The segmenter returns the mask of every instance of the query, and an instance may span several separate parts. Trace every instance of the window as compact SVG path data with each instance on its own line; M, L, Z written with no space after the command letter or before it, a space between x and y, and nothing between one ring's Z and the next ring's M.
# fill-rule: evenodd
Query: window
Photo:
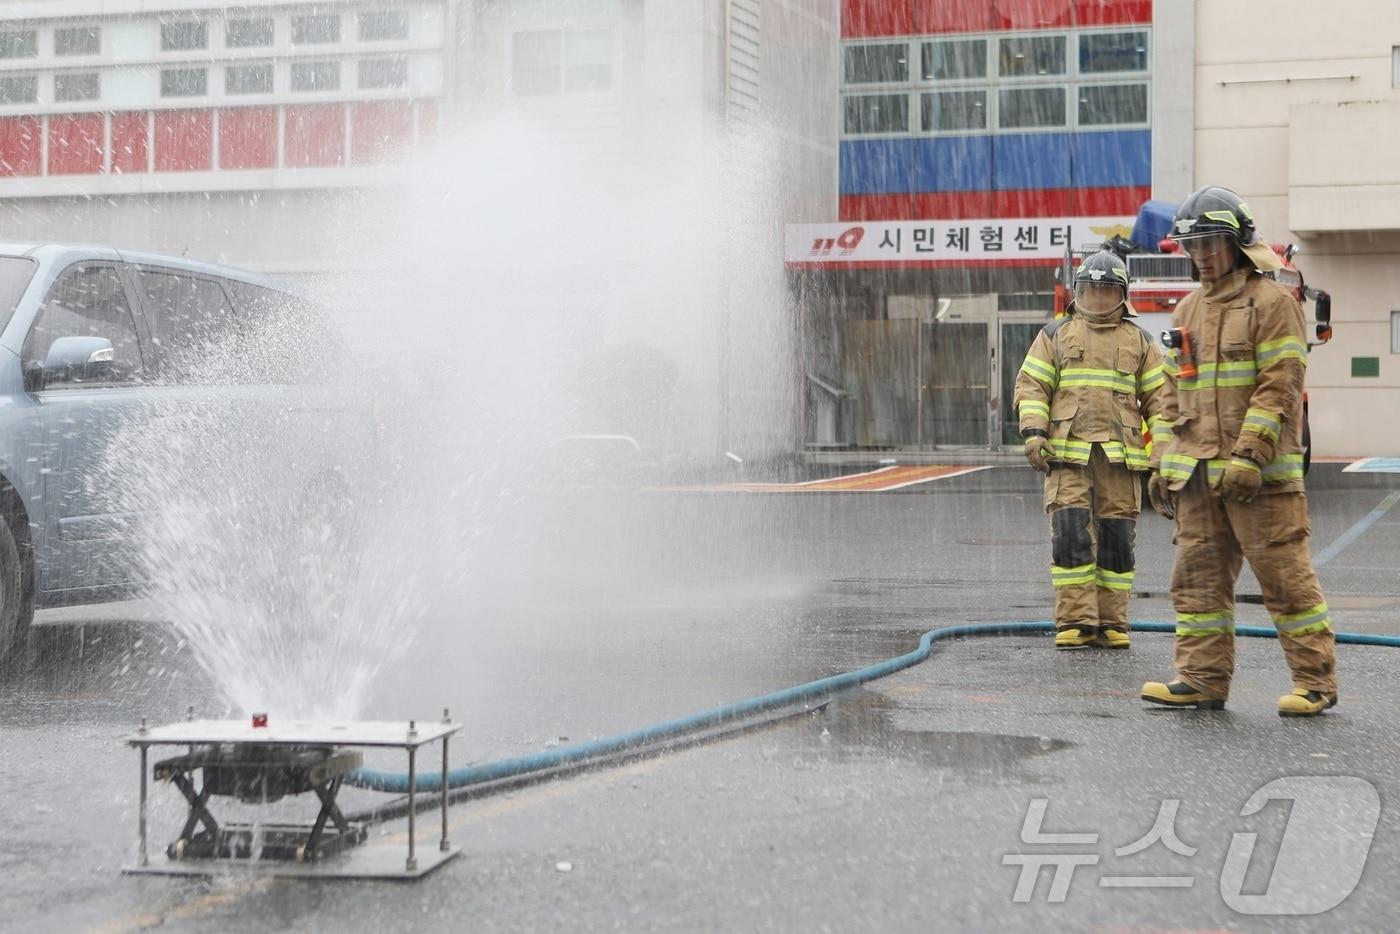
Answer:
M130 305L117 270L111 266L96 264L75 267L65 271L50 291L26 340L22 354L26 367L32 363L43 364L54 341L61 337L80 336L105 338L112 343L114 352L110 381L119 382L136 380L143 372L140 347Z
M0 59L36 57L38 53L37 40L37 30L8 30L0 32Z
M291 42L296 45L338 43L340 39L340 18L338 14L293 16L291 20Z
M54 99L56 103L96 100L100 97L100 80L98 72L85 72L87 73L57 74L54 78Z
M101 50L101 28L96 26L84 26L86 27L58 28L54 30L54 47L56 56L97 55Z
M185 21L181 22L166 22L161 24L161 50L166 51L174 51L204 49L208 46L207 24L202 21Z
M263 47L272 45L274 41L274 21L270 18L262 17L258 18L227 19L225 27L225 43L227 47L237 48Z
M849 45L845 47L843 77L846 84L899 83L909 81L908 44L902 43Z
M1018 88L999 91L999 127L1006 129L1052 127L1063 127L1066 123L1065 88L1060 87L1046 88Z
M847 95L844 100L844 132L848 134L863 134L907 132L909 128L908 111L908 95L902 94L882 95Z
M921 59L923 80L956 80L986 77L986 39L928 42L923 44Z
M239 379L272 384L305 384L331 379L346 357L344 340L323 309L295 295L241 282L228 282L226 286L233 298L237 311L237 333L232 354L241 360Z
M925 132L944 131L983 130L987 128L986 90L976 90L927 93L921 95L922 128Z
M1145 124L1148 119L1146 83L1125 85L1085 86L1079 87L1078 120L1080 126L1100 126L1120 124Z
M180 69L166 69L161 72L161 97L205 96L208 92L207 81L207 68L182 68Z
M7 256L0 256L0 329L7 325L38 267L36 262L27 258Z
M362 12L358 14L358 37L361 42L372 41L403 40L408 38L408 18L402 11L385 11L383 12Z
M564 35L565 49L565 65L564 82L565 90L570 92L583 91L606 90L612 86L612 35L609 29L565 31Z
M1000 39L1000 61L999 74L1004 77L1018 77L1066 74L1066 38L1062 36L1025 36Z
M336 90L340 87L340 63L336 61L324 61L322 62L311 62L293 63L291 67L291 90L295 92L308 92Z
M407 81L407 61L403 58L361 60L358 64L358 84L361 89L385 89L406 87Z
M215 281L164 270L143 267L137 275L151 315L152 338L161 361L162 372L178 381L187 381L205 369L205 360L223 360L223 356L213 357L213 346L232 334L235 323L233 308L220 285Z
M610 89L613 81L612 30L597 29L593 30L549 30L516 32L512 38L512 88L517 95L529 96Z
M562 88L561 64L562 56L562 32L557 30L543 31L524 31L515 33L512 38L512 88L517 95L533 95L558 94Z
M1391 311L1390 315L1391 329L1391 354L1400 353L1400 311Z
M0 75L0 105L11 104L32 103L37 101L37 93L38 77L33 75Z
M1147 32L1135 32L1086 34L1079 37L1079 69L1081 74L1096 74L1118 72L1137 72L1146 71L1148 67Z
M231 95L269 93L274 92L274 72L272 63L226 66L225 75L225 93Z

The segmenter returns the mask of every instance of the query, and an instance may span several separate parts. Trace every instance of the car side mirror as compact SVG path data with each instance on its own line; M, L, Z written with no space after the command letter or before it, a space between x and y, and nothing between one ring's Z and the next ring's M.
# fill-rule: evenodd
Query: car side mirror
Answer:
M62 383L102 382L110 379L114 370L115 351L111 341L102 337L68 336L54 340L41 367L32 364L26 371L26 381L31 391Z

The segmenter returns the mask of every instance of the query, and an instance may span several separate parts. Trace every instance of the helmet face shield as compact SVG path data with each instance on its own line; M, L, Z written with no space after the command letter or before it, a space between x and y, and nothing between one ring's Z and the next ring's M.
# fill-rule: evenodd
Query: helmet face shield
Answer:
M1126 301L1126 291L1119 283L1110 281L1077 281L1074 288L1074 301L1075 307L1091 314L1105 314L1112 311Z

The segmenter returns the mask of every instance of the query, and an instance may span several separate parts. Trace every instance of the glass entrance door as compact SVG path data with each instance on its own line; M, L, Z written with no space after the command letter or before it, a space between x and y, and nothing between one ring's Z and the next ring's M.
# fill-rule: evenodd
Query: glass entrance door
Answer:
M993 445L1021 445L1018 415L1012 406L1016 378L1027 353L1036 336L1047 322L1043 314L1028 315L1023 313L1003 313L999 319L999 343L1000 437L993 441Z

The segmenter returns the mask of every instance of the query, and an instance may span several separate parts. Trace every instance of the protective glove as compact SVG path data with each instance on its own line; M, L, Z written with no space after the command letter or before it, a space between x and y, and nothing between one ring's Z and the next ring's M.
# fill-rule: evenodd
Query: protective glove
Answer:
M1169 480L1158 470L1152 470L1148 482L1148 491L1149 499L1154 510L1166 519L1174 519L1174 509L1169 488Z
M1262 483L1262 474L1257 464L1245 458L1233 457L1226 468L1221 481L1221 493L1226 499L1246 503L1252 501L1258 493Z
M1031 467L1038 472L1048 474L1050 469L1046 454L1048 447L1048 439L1041 435L1032 435L1025 439L1025 456Z

